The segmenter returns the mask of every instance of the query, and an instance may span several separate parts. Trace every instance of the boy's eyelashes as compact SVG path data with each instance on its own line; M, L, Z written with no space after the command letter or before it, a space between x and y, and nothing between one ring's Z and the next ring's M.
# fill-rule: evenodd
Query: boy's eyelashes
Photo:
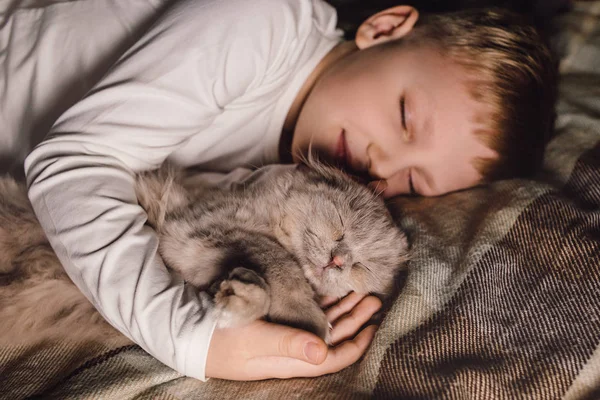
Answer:
M401 122L403 130L403 136L406 141L410 140L411 138L410 132L408 131L406 113L405 96L402 96L400 100L400 108Z
M401 122L405 132L407 129L406 122L405 103L405 98L403 95L400 100L401 121Z

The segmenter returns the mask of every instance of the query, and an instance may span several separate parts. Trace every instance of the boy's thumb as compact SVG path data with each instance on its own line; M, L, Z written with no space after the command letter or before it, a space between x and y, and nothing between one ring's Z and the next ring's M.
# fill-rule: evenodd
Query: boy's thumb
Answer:
M271 342L271 345L276 344L273 349L277 356L290 357L318 365L324 361L327 355L328 348L324 341L312 334L297 329L286 327L286 332L280 332L279 337Z
M325 360L327 353L327 345L321 340L308 334L294 332L283 336L279 343L279 352L281 356L285 356L309 362L316 365L320 364Z
M320 364L325 360L327 351L327 346L323 342L317 343L319 342L308 341L310 342L305 343L303 349L303 353L305 360L311 363L316 365Z

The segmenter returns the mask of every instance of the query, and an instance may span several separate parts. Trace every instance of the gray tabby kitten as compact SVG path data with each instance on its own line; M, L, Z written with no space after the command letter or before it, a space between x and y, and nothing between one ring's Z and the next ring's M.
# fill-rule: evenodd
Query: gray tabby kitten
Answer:
M236 185L229 190L216 189L186 190L172 171L138 175L136 191L141 205L148 212L148 221L160 235L159 251L168 266L181 274L188 283L213 294L220 328L240 326L266 316L269 320L305 329L329 341L329 324L318 302L318 296L342 297L352 291L388 296L393 290L397 273L404 268L408 257L408 245L404 233L398 228L381 199L366 188L336 169L312 162L310 166L276 167L257 180Z
M159 251L167 266L180 274L188 283L213 294L220 327L240 326L263 317L311 331L328 341L329 325L317 301L318 296L325 295L341 297L352 291L388 295L393 290L395 274L405 266L408 246L405 236L395 224L381 199L336 169L314 164L310 167L264 167L248 179L228 189L207 187L184 177L182 172L167 168L139 175L136 180L136 191L141 206L147 211L149 222L160 236ZM0 322L0 339L13 343L41 337L74 337L81 339L104 340L115 333L69 279L50 247L27 199L25 187L8 178L0 179Z

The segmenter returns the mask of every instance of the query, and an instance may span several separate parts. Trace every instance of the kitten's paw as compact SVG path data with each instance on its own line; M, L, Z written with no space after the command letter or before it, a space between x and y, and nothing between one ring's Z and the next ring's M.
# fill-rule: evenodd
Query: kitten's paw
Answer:
M224 328L242 326L261 318L267 314L270 306L270 298L267 284L258 274L251 270L241 267L237 267L231 272L228 279L223 281L220 285L214 299L216 308L219 314L218 321L218 327Z
M311 317L306 323L302 323L298 324L299 328L312 332L324 340L327 345L332 345L332 337L331 333L332 327L331 323L328 321L326 316L320 308L315 302L313 309L313 312L310 313ZM304 315L308 315L308 307L306 307L303 313Z
M333 328L330 322L329 322L326 317L324 313L323 316L318 318L316 322L316 329L313 331L324 340L327 345L332 346L332 337L331 332Z
M302 323L298 324L299 328L312 332L324 340L327 345L332 345L332 336L331 334L332 326L327 319L326 315L322 311L318 306L316 306L309 321L306 323Z
M332 332L333 327L330 322L327 322L328 328L326 332L324 340L327 345L330 346L333 344L332 341L332 335L331 330Z

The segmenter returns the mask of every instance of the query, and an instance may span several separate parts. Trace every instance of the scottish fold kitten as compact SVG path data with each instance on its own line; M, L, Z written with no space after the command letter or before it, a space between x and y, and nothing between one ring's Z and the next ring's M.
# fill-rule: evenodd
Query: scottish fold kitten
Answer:
M236 327L264 317L274 321L309 330L328 341L329 325L317 301L323 295L342 297L351 291L387 296L391 293L397 272L405 268L408 252L406 237L393 221L382 200L338 170L314 163L309 166L271 166L252 173L249 178L226 189L206 186L202 180L185 177L182 171L168 168L136 176L136 191L140 204L148 213L148 223L154 227L160 237L159 251L167 266L178 273L190 284L213 294L220 327ZM104 338L115 333L69 279L52 251L27 199L25 187L7 177L0 180L0 321L0 337L8 341L23 340L29 336Z
M328 341L329 326L324 313L318 303L318 296L344 296L350 292L371 293L385 297L391 293L397 273L406 266L408 246L405 236L392 219L382 200L366 188L336 169L313 162L308 166L266 167L250 181L243 182L228 189L187 189L175 171L163 169L160 173L151 173L137 176L136 191L140 204L148 212L148 221L160 235L159 251L168 266L182 275L187 282L214 295L216 309L219 313L218 325L222 327L239 326L266 316L270 320L310 330Z

